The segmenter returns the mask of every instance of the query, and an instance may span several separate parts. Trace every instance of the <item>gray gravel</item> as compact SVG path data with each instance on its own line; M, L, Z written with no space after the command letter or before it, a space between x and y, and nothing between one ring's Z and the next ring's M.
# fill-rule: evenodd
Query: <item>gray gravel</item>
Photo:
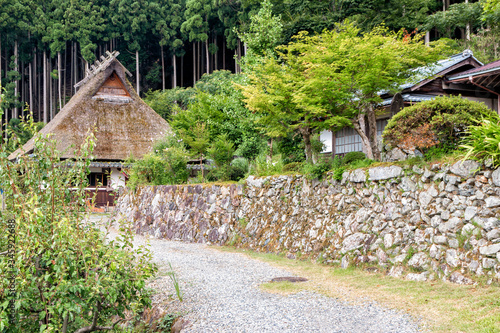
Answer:
M180 311L189 323L182 332L396 332L420 332L419 326L409 315L382 307L373 302L360 305L352 305L342 301L310 292L301 292L288 296L267 293L260 290L259 284L270 281L274 277L294 275L286 270L275 268L266 263L251 259L241 254L221 252L202 244L184 243L173 241L150 239L151 249L154 254L154 259L165 270L169 269L169 262L177 273L184 298L183 302L175 300L172 284L168 276L159 276L150 286L160 291L154 302L164 304L170 311ZM135 244L144 244L146 238L136 235Z

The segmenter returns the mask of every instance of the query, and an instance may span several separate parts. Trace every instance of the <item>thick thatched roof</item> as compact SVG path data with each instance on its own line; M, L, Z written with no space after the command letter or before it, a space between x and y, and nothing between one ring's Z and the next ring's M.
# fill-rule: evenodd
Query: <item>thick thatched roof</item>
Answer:
M62 158L72 158L75 148L80 147L88 134L89 130L95 127L96 145L93 155L95 160L105 160L112 161L124 160L132 154L136 158L140 158L151 149L153 142L163 137L171 131L169 124L144 102L137 94L124 75L128 72L116 58L116 54L109 54L108 58L97 67L93 66L87 77L76 86L80 88L63 109L39 133L44 135L52 134L57 142L57 148L62 154ZM25 144L22 151L18 150L10 155L9 159L14 159L20 154L33 152L33 139Z

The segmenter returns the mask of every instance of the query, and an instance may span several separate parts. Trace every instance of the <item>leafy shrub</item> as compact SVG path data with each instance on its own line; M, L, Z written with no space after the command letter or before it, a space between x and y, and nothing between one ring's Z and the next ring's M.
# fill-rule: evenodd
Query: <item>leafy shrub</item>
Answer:
M303 164L302 171L306 177L306 178L310 179L314 179L316 178L321 179L324 174L332 168L332 162L330 161L322 161L315 164L309 163L307 163Z
M460 137L468 127L473 124L475 120L485 116L493 116L498 119L498 116L494 116L494 112L489 109L482 103L471 101L459 96L452 96L450 97L438 97L429 101L425 101L403 109L390 120L384 131L383 136L384 142L394 147L398 146L407 149L418 148L424 150L437 145L445 145L451 149L456 149L460 141Z
M216 141L213 142L208 150L208 154L214 161L216 165L216 169L212 170L210 173L209 180L214 178L225 181L230 179L231 176L230 163L233 157L235 149L234 148L234 144L230 141L228 139L227 135L223 134L217 137Z
M254 135L256 136L249 136L245 135L241 143L235 152L236 155L244 157L248 159L253 159L261 153L266 150L267 146L266 141L260 136Z
M92 325L111 326L116 322L115 315L124 318L125 311L134 308L140 310L151 303L150 295L145 286L147 281L156 271L156 267L151 261L151 254L144 246L132 247L133 233L129 225L119 224L121 235L115 240L108 239L98 225L85 219L87 177L94 140L92 135L81 148L75 160L62 163L56 150L56 143L45 138L37 137L34 143L36 157L23 156L14 164L7 160L5 146L0 147L0 188L4 190L6 209L0 212L0 233L7 235L5 220L15 219L15 248L12 258L0 254L0 272L3 272L0 281L0 331L5 332L73 332ZM15 312L11 313L8 304L13 298L10 292L9 281L4 273L14 270ZM4 237L0 237L0 252L7 250ZM6 319L13 314L12 323Z
M163 118L170 121L172 115L181 110L187 108L188 104L194 99L195 94L195 90L191 88L178 88L169 89L164 91L160 90L154 91L150 91L146 92L144 99L145 102Z
M343 174L346 169L345 167L338 167L334 169L333 170L333 177L334 179L339 181L343 179L342 178Z
M376 162L376 161L370 159L366 159L366 158L362 160L357 160L352 162L348 165L349 169L352 169L365 168Z
M245 158L236 158L231 162L230 175L230 179L234 181L237 181L245 177L249 170L249 163L247 159Z
M258 176L268 176L278 174L283 174L283 163L281 158L277 159L274 161L268 161L266 154L262 153L254 160L251 169L251 174Z
M182 142L178 141L175 136L170 135L155 145L152 152L145 155L142 159L135 161L128 161L132 163L128 185L133 189L140 185L160 185L185 183L189 175L187 168L188 155Z
M282 161L284 165L289 164L295 162L303 162L306 158L304 150L304 145L302 137L299 135L294 136L290 135L281 139L278 145L278 151L281 155Z
M283 166L283 172L300 172L302 169L303 163L301 162L293 162Z
M212 143L211 147L208 150L209 155L214 161L218 168L227 165L231 162L235 150L232 142L228 140L227 135L223 134L217 137L216 141Z
M494 117L487 119L483 119L476 125L469 126L467 133L468 135L464 137L461 148L465 149L466 153L464 159L472 157L482 160L488 159L492 159L494 167L500 165L500 122Z
M364 160L366 157L365 153L361 152L349 152L343 157L342 162L343 165L347 165L352 163L352 162L360 160Z

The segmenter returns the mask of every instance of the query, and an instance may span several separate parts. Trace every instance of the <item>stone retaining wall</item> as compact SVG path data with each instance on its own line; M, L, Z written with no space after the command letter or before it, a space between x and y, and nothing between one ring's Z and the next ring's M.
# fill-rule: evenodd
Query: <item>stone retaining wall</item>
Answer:
M403 276L412 280L445 279L458 283L473 283L474 276L485 276L488 282L498 282L500 277L500 169L494 171L473 161L451 165L435 165L428 169L393 166L346 172L340 182L327 177L321 181L306 179L300 175L259 178L249 177L244 185L216 186L156 186L144 187L120 197L117 207L118 214L133 223L137 233L151 235L155 237L193 242L204 242L216 244L231 244L257 250L283 253L291 258L307 256L329 263L339 263L343 267L364 263L378 265L392 276Z

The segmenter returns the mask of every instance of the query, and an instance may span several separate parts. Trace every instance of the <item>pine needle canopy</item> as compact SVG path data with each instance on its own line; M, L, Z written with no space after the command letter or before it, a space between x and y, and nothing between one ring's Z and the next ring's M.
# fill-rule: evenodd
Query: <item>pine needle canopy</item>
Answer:
M38 134L51 135L57 142L57 149L62 153L61 158L65 159L74 157L74 151L82 145L90 130L95 129L96 145L93 154L95 160L119 161L127 159L131 155L135 158L140 158L150 150L154 142L171 132L171 126L141 99L124 75L128 72L116 58L111 56L108 60L96 68L92 66L93 71L75 87L80 87L78 91L65 106ZM33 138L22 147L8 157L12 160L21 154L33 152Z

